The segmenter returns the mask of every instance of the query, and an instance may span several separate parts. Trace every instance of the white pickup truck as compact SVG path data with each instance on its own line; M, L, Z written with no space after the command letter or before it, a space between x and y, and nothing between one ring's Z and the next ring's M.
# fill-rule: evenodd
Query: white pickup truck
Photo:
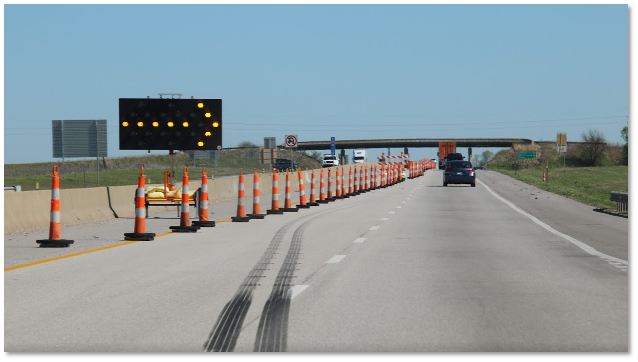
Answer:
M322 161L322 167L328 167L339 166L339 160L337 156L335 155L324 155L324 157Z

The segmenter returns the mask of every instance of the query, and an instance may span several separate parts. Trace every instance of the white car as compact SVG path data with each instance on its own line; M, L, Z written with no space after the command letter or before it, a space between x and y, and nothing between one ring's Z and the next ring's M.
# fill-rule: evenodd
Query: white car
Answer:
M328 167L339 166L339 160L337 156L335 155L325 155L322 161L322 167Z

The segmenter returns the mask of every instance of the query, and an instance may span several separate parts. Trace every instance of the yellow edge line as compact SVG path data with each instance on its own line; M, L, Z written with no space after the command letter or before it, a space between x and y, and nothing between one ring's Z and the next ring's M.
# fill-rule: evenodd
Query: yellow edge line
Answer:
M43 260L15 266L6 268L4 270L5 272L13 270L27 267L45 263L68 258L81 255L108 249L121 246L127 245L141 241L139 240L132 240L134 241L129 241L112 245L71 254ZM173 235L173 232L167 232L169 233L157 234L155 238L168 235ZM231 221L231 218L220 220L215 223L220 223L227 222Z
M130 241L112 245L96 249L89 250L81 252L71 254L43 260L11 267L5 268L4 271L9 271L30 266L36 265L49 262L63 259L81 255L116 247L126 245L140 241L138 240L133 240L135 241Z

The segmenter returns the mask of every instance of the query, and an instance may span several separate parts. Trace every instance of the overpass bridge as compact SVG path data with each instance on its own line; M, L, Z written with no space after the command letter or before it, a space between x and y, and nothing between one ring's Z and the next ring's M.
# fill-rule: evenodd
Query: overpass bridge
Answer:
M375 148L426 147L438 147L440 142L456 142L457 147L511 147L515 144L531 144L535 142L529 139L515 138L434 138L430 139L420 138L414 139L381 139L359 140L336 140L335 147L339 149ZM297 149L302 150L331 150L331 140L325 141L309 141L297 143Z
M358 140L339 140L335 141L335 148L341 150L341 163L345 163L345 150L363 148L367 149L374 148L404 148L404 154L409 154L408 147L431 147L438 148L440 142L455 142L457 147L468 147L467 155L470 161L472 156L472 147L511 147L515 144L534 144L533 140L518 138L433 138L429 139L423 138L417 138L415 139L380 139ZM331 150L331 140L325 141L313 141L297 142L297 150ZM281 147L286 147L284 143Z

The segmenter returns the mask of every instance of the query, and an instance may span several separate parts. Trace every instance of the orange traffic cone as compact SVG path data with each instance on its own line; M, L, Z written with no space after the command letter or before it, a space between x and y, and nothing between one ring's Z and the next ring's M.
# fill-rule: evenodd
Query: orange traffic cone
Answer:
M243 168L241 168L239 178L238 197L237 216L230 218L234 222L247 222L251 219L246 214L245 210L244 199L245 194Z
M333 194L332 187L331 170L329 167L328 172L328 194L326 200L329 201L334 201L335 199L335 198Z
M306 202L305 189L305 187L303 183L303 177L301 169L299 169L298 172L299 185L300 195L300 202L297 206L297 208L310 208L310 204L309 206Z
M190 219L189 206L190 201L189 196L189 180L187 167L185 166L184 168L182 190L182 200L181 207L180 226L171 226L168 228L174 231L172 232L196 232L200 228L199 226L191 225Z
M347 194L347 190L345 180L344 182L345 176L345 172L343 166L342 169L341 178L342 196L343 198L347 198L351 197Z
M50 222L49 239L41 239L35 241L42 247L67 247L75 241L73 240L69 240L61 239L60 209L59 194L59 188L58 165L53 166L52 189L52 193L50 213Z
M299 209L295 207L294 209L292 206L291 198L291 194L290 175L289 170L286 170L286 176L285 193L285 197L284 212L298 212Z
M342 190L341 187L341 183L339 170L337 167L336 172L336 194L335 198L338 199L339 199L343 198L341 194Z
M316 195L315 184L316 186L315 173L313 168L311 176L311 192L309 205L312 206L319 206L319 204L316 199Z
M260 210L260 199L259 182L259 178L258 173L256 168L254 168L254 172L253 193L253 213L248 215L249 218L254 219L264 219L266 214L262 214Z
M370 181L369 168L366 164L365 171L365 185L364 192L368 192L370 189Z
M381 186L382 188L386 188L387 187L387 183L386 178L387 180L387 174L386 167L385 165L381 165Z
M350 195L351 195L355 194L356 190L356 185L355 187L356 179L356 166L355 169L355 179L353 179L353 171L351 166L349 169L349 178L348 191Z
M197 226L204 227L215 227L215 221L209 221L208 200L208 190L207 173L207 169L205 166L202 171L202 182L200 190L199 211L198 210L199 217L199 221L193 221L192 224Z
M371 190L375 190L377 187L377 173L376 164L375 166L371 168Z
M145 221L146 217L145 208L145 181L143 173L144 170L142 166L138 180L138 188L136 189L135 204L135 218L134 233L124 233L125 240L140 240L145 241L154 240L155 233L145 233Z
M363 172L362 174L362 169L358 169L355 165L354 176L354 181L355 185L354 190L354 194L358 195L362 192L361 187L362 189L362 181L361 183Z
M327 203L329 202L326 198L325 182L324 177L324 171L322 167L320 174L320 198L318 201L318 203Z
M272 173L273 177L272 186L272 202L271 209L266 211L268 215L274 214L278 214L280 215L284 213L283 209L279 209L279 204L278 200L279 196L278 185L278 171L274 168Z

